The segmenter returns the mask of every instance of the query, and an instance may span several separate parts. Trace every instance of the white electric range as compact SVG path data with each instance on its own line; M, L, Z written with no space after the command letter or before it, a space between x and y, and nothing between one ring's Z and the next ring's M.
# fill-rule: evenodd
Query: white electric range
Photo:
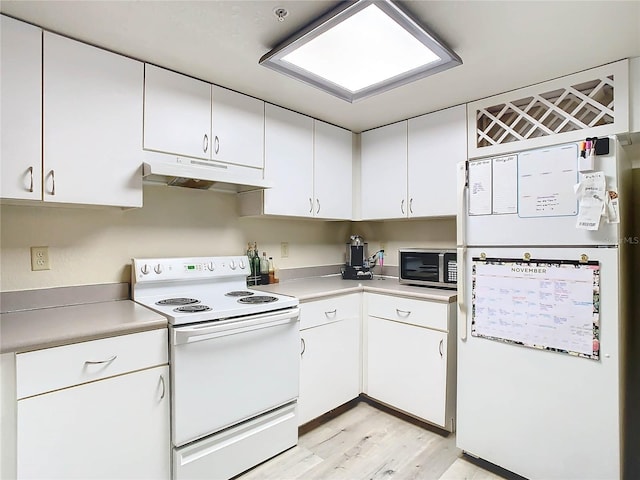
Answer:
M248 258L241 256L223 257L155 258L134 258L132 268L132 294L133 300L167 317L170 331L171 417L173 456L172 472L174 480L193 479L230 478L296 444L297 440L296 402L298 398L300 347L298 299L283 295L269 294L246 288L246 279L250 272Z

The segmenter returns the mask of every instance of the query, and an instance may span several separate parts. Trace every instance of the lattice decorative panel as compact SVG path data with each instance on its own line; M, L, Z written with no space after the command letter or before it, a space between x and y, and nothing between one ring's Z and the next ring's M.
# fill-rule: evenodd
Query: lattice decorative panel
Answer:
M481 147L512 142L610 124L614 123L614 75L558 89L479 109L477 113L477 146Z
M582 140L587 137L614 135L629 131L629 76L628 59L617 62L473 102L468 104L468 152L470 158L524 150L549 145Z

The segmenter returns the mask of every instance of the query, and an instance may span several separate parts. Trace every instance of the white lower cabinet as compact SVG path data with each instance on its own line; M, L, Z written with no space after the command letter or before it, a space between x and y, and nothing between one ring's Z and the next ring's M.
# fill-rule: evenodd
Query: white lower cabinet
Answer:
M366 370L365 393L374 399L450 431L454 431L455 405L455 332L450 332L455 325L455 303L448 304L376 294L364 294L367 307L366 334ZM429 327L444 325L447 330Z
M18 398L16 412L16 463L18 479L170 479L169 368L167 362L167 330L155 330L16 355L16 389ZM38 372L48 372L42 378L54 378L55 387L39 382L43 387L23 396L20 392L26 392L24 383L31 385ZM69 379L83 376L88 372L91 377L69 384Z
M298 419L300 426L341 405L357 397L361 391L360 372L361 358L360 337L360 294L351 294L301 304L301 350L300 391L298 403Z

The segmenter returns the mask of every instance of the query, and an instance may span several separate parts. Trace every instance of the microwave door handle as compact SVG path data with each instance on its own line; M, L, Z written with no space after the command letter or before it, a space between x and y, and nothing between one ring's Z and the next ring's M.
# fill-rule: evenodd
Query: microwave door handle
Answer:
M444 264L445 266L444 257L445 257L444 253L439 253L438 258L438 272L437 270L438 278L438 282L442 284L442 282L443 284L445 279L444 274Z

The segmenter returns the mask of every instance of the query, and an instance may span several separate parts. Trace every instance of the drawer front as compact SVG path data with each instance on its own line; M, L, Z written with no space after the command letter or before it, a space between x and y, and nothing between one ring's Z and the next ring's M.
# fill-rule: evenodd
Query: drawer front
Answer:
M168 363L167 329L159 329L139 333L107 338L24 353L16 355L16 378L17 398L19 399L71 386L146 368Z
M360 294L350 294L331 297L324 299L305 302L300 305L300 328L301 330L341 320L360 317Z
M414 325L446 331L448 331L448 324L449 304L387 295L370 294L366 294L366 299L368 311L368 315L380 318L392 320Z

